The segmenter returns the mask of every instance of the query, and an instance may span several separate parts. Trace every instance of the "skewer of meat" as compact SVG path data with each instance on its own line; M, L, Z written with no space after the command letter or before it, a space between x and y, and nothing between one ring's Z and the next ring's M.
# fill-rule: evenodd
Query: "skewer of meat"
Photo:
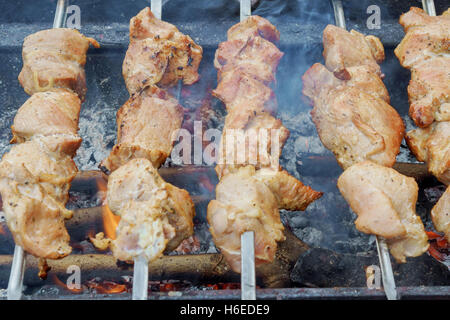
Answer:
M400 24L404 27L406 35L394 51L402 66L411 70L411 80L408 87L408 92L410 103L410 116L419 128L407 132L406 139L409 147L418 160L427 163L429 171L438 179L446 185L450 185L450 75L447 71L450 67L450 49L449 45L450 29L450 8L440 16L435 15L435 10L431 9L434 15L429 15L420 8L412 7L409 12L403 14L400 18ZM426 8L432 8L429 4Z
M429 171L438 179L448 186L450 182L450 75L448 71L450 67L450 48L448 43L450 36L450 8L441 15L437 16L433 1L422 1L424 10L414 7L400 17L400 24L404 27L406 35L394 52L403 66L411 70L411 80L408 87L408 93L410 100L410 114L418 128L407 132L406 140L410 149L419 161L427 162ZM446 239L450 241L450 207L449 186L431 212L432 221L437 231L443 232Z
M176 98L172 97L164 88L176 85L181 81L186 84L191 84L199 80L198 69L202 56L202 48L193 42L189 36L183 34L174 26L161 20L153 14L150 8L146 8L130 20L130 44L123 63L123 74L127 88L131 97L119 110L117 114L118 135L116 144L108 157L101 164L101 169L110 174L108 181L107 204L113 213L122 216L116 232L118 236L112 242L112 252L117 259L125 261L134 261L133 291L132 298L136 300L147 299L148 289L148 263L160 257L164 251L172 251L185 239L193 234L194 205L187 191L178 188L164 181L156 171L171 153L175 136L183 121L183 109ZM160 1L151 4L155 12L161 13Z
M389 104L389 95L381 79L383 76L379 64L384 58L384 49L379 39L372 36L365 36L353 30L349 33L344 29L345 25L341 23L338 27L330 25L324 29L324 48L325 66L316 63L303 76L303 93L310 98L314 107L311 114L321 139L325 146L334 153L338 162L345 170L339 179L338 186L344 197L358 216L356 226L358 230L376 235L377 245L382 273L384 290L388 299L398 299L387 244L384 237L389 237L391 252L398 260L404 261L405 256L416 256L426 251L428 245L423 225L410 206L398 207L393 204L394 199L383 192L383 182L388 186L388 178L394 183L399 180L403 181L401 175L388 167L393 167L404 133L404 125L399 115ZM404 192L412 207L417 199L417 184L413 181L408 181L413 187L403 189L392 187L397 193ZM336 24L345 20L341 1L334 1ZM393 228L394 216L397 220L398 229L393 234L383 229L387 226ZM376 179L363 179L363 173L368 177L381 176L387 178L380 181ZM414 245L414 251L408 249L405 244ZM395 243L391 240L396 237L399 242ZM381 209L376 207L385 204Z
M72 159L81 143L81 138L77 135L80 106L86 92L84 72L84 66L86 59L86 52L90 43L98 48L98 43L93 39L85 37L75 30L62 29L65 1L58 1L55 17L54 29L40 31L27 37L23 45L23 68L19 76L19 80L26 92L32 95L18 111L12 127L13 137L10 143L16 143L0 162L0 191L2 195L3 205L8 225L14 237L16 245L8 289L8 299L21 299L25 258L24 250L42 259L58 259L70 254L69 237L64 225L64 220L72 217L72 212L65 208L71 181L77 173L77 168Z
M241 17L246 19L228 29L228 41L221 43L216 52L214 64L218 71L218 85L212 94L224 102L228 112L220 144L219 157L216 171L220 180L216 188L216 199L209 202L207 216L213 240L233 270L241 273L242 299L255 299L255 264L271 263L274 259L278 241L284 241L283 228L279 214L279 209L295 210L305 210L308 205L323 194L305 186L277 165L282 147L290 132L273 115L276 109L276 101L273 91L268 85L274 81L277 66L282 54L275 44L279 39L279 32L268 20L257 16L250 16L249 2L241 1ZM237 132L244 138L239 142L234 136Z

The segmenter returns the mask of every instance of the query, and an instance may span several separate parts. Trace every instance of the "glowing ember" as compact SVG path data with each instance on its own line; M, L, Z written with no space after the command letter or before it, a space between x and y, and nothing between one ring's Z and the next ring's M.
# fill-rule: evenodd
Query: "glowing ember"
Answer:
M128 292L127 287L125 284L119 284L112 281L107 281L107 280L100 282L97 281L93 279L89 281L85 284L88 288L96 290L97 293L104 294L115 294L124 292Z
M432 257L441 262L444 262L448 260L450 256L448 248L449 249L450 248L449 244L446 240L444 236L439 234L432 231L426 231L427 234L430 241L430 245L428 251L428 252Z

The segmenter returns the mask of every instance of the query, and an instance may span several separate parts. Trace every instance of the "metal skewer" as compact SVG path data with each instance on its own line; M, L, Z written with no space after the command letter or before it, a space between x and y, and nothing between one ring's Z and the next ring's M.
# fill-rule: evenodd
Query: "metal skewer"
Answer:
M425 12L430 16L436 16L436 11L435 7L434 0L422 0L422 6Z
M22 247L16 244L14 251L14 255L11 270L7 291L7 300L20 300L22 296L24 275L26 263L26 253ZM67 5L66 0L58 0L55 12L54 20L53 24L53 28L60 28L64 27L65 22L66 6Z
M388 248L386 241L383 237L376 236L376 242L377 248L381 269L383 286L386 296L388 300L396 300L399 298L397 290L393 273L392 266L389 253ZM335 16L336 26L346 29L345 18L342 2L341 0L332 0L333 7Z
M241 300L256 300L256 290L255 267L255 257L254 236L255 236L253 231L246 231L241 236ZM240 21L244 21L246 19L251 16L251 0L240 0Z
M134 259L133 279L132 300L147 300L148 296L148 267L149 261L145 256L141 255ZM151 10L153 14L156 18L161 20L162 14L162 0L151 0Z

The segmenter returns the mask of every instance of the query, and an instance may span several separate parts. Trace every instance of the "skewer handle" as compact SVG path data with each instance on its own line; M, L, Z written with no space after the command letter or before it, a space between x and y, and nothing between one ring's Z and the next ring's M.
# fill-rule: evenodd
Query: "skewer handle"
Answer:
M55 13L53 25L53 28L63 28L65 24L66 8L67 3L66 0L58 0Z
M254 231L247 231L241 235L241 300L256 300L256 291L255 268L255 258L254 235ZM251 16L251 0L240 0L240 21L244 20Z
M250 16L251 16L251 0L240 0L240 21L242 21L246 19Z
M388 300L398 300L398 295L397 291L390 258L387 244L384 238L377 236L376 239L377 248L381 269L383 286L386 296Z
M435 7L434 0L422 0L422 6L424 10L428 15L432 16L436 16L436 11Z
M256 291L255 268L255 258L254 235L254 231L247 231L241 235L241 300L256 300Z
M342 1L340 0L332 0L332 3L334 11L335 17L336 25L341 28L346 29L345 17L343 7Z
M155 17L161 20L162 16L162 0L151 0L151 10Z
M145 257L141 256L134 259L133 287L132 290L132 300L147 300L148 296L148 266L149 262Z
M14 251L14 255L11 270L7 291L7 300L20 300L22 296L23 284L24 275L25 269L25 256L26 254L21 246L16 245Z

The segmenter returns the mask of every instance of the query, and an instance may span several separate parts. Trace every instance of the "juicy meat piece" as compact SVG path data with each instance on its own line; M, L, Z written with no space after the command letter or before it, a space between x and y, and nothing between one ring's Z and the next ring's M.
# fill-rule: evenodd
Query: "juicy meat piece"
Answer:
M443 232L448 242L450 242L450 187L449 186L436 204L431 211L431 215L433 223L437 231Z
M198 45L188 36L183 34L173 25L157 19L152 13L149 7L142 9L140 13L130 20L130 45L125 58L123 66L123 74L128 89L131 95L147 85L173 86L181 79L186 86L195 83L199 78L198 70L203 53L202 48Z
M362 91L355 87L343 87L322 93L314 102L314 108L311 112L312 119L316 126L320 139L325 146L334 153L340 166L345 169L354 164L366 160L371 160L379 164L390 167L394 164L404 135L404 124L396 111L384 101Z
M31 139L34 135L40 135L47 136L57 134L68 134L76 135L78 130L78 123L81 104L80 100L77 95L67 90L55 90L53 91L39 92L32 95L19 109L14 119L14 122L11 128L13 133L13 137L10 143L21 143ZM74 146L75 151L79 146Z
M380 40L374 36L366 36L354 30L349 32L344 29L332 25L328 25L323 32L323 40L324 50L323 55L325 59L327 68L334 73L337 78L344 80L348 80L350 76L346 68L357 66L365 66L371 72L376 74L381 77L383 76L379 65L384 59L384 48Z
M428 238L426 234L420 217L416 215L415 209L418 195L418 186L414 179L402 175L393 169L384 167L369 161L365 161L354 165L345 170L343 174L339 177L337 185L341 193L358 217L355 223L357 229L362 232L379 236L386 237L392 256L399 262L406 262L406 257L415 257L424 253L428 248Z
M342 80L335 77L333 73L328 70L325 66L319 63L316 63L306 71L302 78L303 84L303 94L308 97L313 104L315 99L324 91L328 91L343 86L354 87L377 98L384 100L386 103L390 103L390 99L389 94L383 82L379 76L373 73L365 66L355 66L347 68L349 75L349 80Z
M241 234L247 231L255 231L255 255L256 265L273 261L277 247L277 242L285 239L283 232L284 228L280 220L279 209L303 210L312 202L323 195L306 186L284 171L257 170L252 166L246 166L224 176L216 187L216 200L212 200L208 205L207 216L213 238L216 245L221 251L234 271L240 272L241 250L240 238Z
M86 84L84 66L86 62L86 53L90 44L96 47L100 46L94 39L85 37L75 29L58 28L56 29L42 30L26 37L23 44L22 56L23 60L23 67L19 75L19 80L24 89L27 94L31 95L37 92L47 91L53 88L66 88L72 90L77 93L83 102L86 92Z
M221 74L228 71L238 69L248 75L266 83L269 83L273 81L278 64L283 55L283 53L272 43L258 36L256 37L251 37L246 40L233 40L220 43L218 48L216 51L214 65L219 71L218 77L221 78Z
M280 34L278 30L267 20L259 16L254 15L234 25L228 30L227 34L228 40L242 40L246 41L249 37L260 37L267 40L271 42L278 42L280 38Z
M446 185L450 185L450 124L449 120L444 122L437 122L426 128L420 128L407 132L405 139L410 149L419 161L427 162L429 171Z
M271 167L277 170L279 166L278 162L280 156L285 142L289 136L289 130L283 126L282 122L267 113L262 113L254 115L241 126L239 121L236 121L232 114L227 115L225 125L220 143L219 150L218 164L215 168L219 179L232 169L250 164L254 165L258 168Z
M150 261L159 258L165 250L173 250L185 239L193 235L193 218L195 214L194 205L187 191L178 188L164 181L160 176L150 161L141 158L132 160L122 166L111 174L108 181L107 202L111 211L121 217L116 233L117 237L113 242L112 248L114 256L119 260L130 261L139 256L144 256Z
M381 79L381 70L378 64L384 59L384 49L378 38L363 35L354 31L348 32L343 29L330 25L324 30L323 36L326 67L316 62L303 76L303 94L309 98L314 107L311 114L321 140L325 147L334 153L340 166L345 169L356 163L367 160L371 160L379 164L390 167L394 164L404 135L404 124L397 112L388 104L390 100L388 92Z
M169 57L171 53L171 44L166 42L156 42L152 39L144 39L144 40L132 42L130 44L123 62L122 71L126 86L130 94L136 93L146 86L155 84L160 82L167 68L169 61Z
M77 168L71 157L60 150L60 146L66 143L73 144L68 136L62 135L57 136L37 137L29 141L13 146L9 153L5 154L0 163L0 192L2 197L4 210L8 226L14 237L15 243L21 246L28 252L38 257L54 259L62 258L70 253L69 236L64 225L64 218L72 217L72 212L66 209L65 205L68 199L68 192L70 184L77 172ZM76 136L71 136L75 141L80 139Z
M446 20L446 19L450 19L450 9L448 9L440 16L429 16L423 9L416 7L411 7L409 11L405 13L400 16L399 22L403 27L406 33L411 28L421 26L425 26L431 24L437 23L438 24Z
M427 127L434 121L450 121L450 56L439 56L432 59L423 60L420 64L415 64L411 71L411 80L408 87L408 92L410 103L410 108L409 112L416 125L420 127Z
M163 163L170 154L183 120L183 110L176 99L171 96L165 91L155 86L146 88L138 94L133 96L121 107L117 113L117 143L113 148L108 158L101 162L101 166L109 172L113 171L130 160L136 158L147 158L157 168Z
M235 117L238 113L243 122L246 123L249 117L256 112L264 112L275 113L277 106L275 96L273 90L260 81L259 81L237 69L223 73L216 89L211 93L224 103L228 112L236 112Z
M407 33L395 50L396 55L403 67L410 68L425 59L431 59L437 55L448 54L450 49L449 37L450 19L450 8L442 16L430 17L421 8L412 7L409 12L405 13L401 16L399 22Z

